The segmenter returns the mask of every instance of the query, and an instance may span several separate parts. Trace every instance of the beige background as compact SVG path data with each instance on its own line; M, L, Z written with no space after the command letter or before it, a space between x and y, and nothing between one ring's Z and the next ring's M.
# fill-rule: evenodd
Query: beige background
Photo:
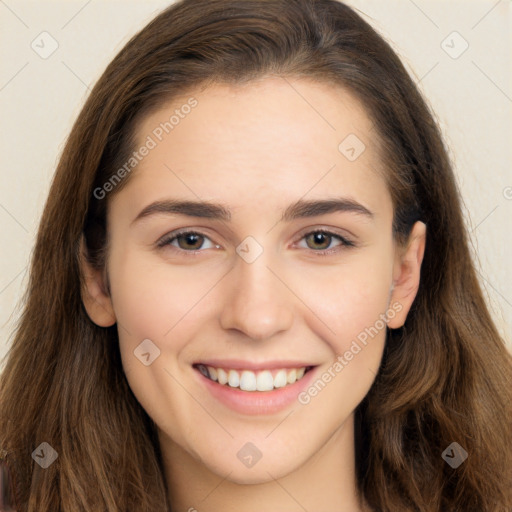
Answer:
M442 1L424 0L377 1L351 0L352 4L392 43L417 81L437 114L452 155L465 203L466 215L484 288L499 329L512 349L512 246L509 233L512 214L512 65L512 6L509 0ZM22 293L28 278L27 269L37 227L52 176L66 137L89 91L108 63L134 33L171 2L165 1L117 1L113 0L41 1L0 0L0 160L0 227L1 245L0 290L0 358L6 353ZM57 49L48 56L53 44Z

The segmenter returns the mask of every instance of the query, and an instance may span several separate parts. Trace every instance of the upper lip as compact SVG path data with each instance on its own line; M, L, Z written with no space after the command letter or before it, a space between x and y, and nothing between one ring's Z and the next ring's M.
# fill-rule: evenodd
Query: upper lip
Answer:
M285 360L276 360L261 362L252 362L239 359L209 359L195 362L194 366L201 364L215 368L224 368L236 370L245 370L254 371L278 369L288 369L317 366L309 362Z

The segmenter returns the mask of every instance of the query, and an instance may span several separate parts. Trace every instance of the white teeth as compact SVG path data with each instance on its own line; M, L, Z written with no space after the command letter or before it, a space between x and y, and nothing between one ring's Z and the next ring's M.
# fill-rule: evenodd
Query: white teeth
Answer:
M231 369L216 368L200 364L197 367L201 373L212 380L217 382L222 385L228 385L233 388L238 388L244 391L269 391L284 387L295 382L303 377L306 371L306 367L291 369L279 369L276 373L274 370L274 377L270 370L263 370L258 372L254 372L249 370L244 370L241 372Z
M238 387L240 383L240 378L238 372L234 370L230 370L228 374L228 383L230 387Z
M274 387L277 388L284 387L287 383L287 377L286 372L284 369L278 371L274 378Z
M274 380L270 371L266 370L258 373L256 382L258 391L271 391L274 387Z
M228 377L226 371L220 368L218 369L217 370L217 375L219 384L225 385L228 381Z
M257 381L256 377L254 373L250 371L243 371L241 375L240 382L240 389L241 389L245 391L253 391L257 389Z
M218 378L217 371L215 368L208 366L207 367L209 374L210 378L215 381L217 381Z

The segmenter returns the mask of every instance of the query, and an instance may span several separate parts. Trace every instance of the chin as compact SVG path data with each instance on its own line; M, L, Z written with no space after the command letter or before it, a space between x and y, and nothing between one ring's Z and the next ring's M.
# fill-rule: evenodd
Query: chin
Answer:
M246 467L237 458L235 463L227 464L225 459L212 466L203 460L203 463L209 467L210 471L231 482L240 485L254 485L267 483L286 476L298 468L298 461L295 465L292 460L287 463L282 463L284 461L268 460L264 463L263 458L251 467Z

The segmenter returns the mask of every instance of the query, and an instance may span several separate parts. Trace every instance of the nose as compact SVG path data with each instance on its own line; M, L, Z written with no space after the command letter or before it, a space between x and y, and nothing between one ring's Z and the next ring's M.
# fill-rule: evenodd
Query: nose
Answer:
M229 291L225 292L220 322L222 327L226 330L234 329L241 332L250 339L259 340L264 340L290 328L293 322L293 294L287 286L284 277L270 265L265 252L250 264L239 257L234 268L229 274Z

